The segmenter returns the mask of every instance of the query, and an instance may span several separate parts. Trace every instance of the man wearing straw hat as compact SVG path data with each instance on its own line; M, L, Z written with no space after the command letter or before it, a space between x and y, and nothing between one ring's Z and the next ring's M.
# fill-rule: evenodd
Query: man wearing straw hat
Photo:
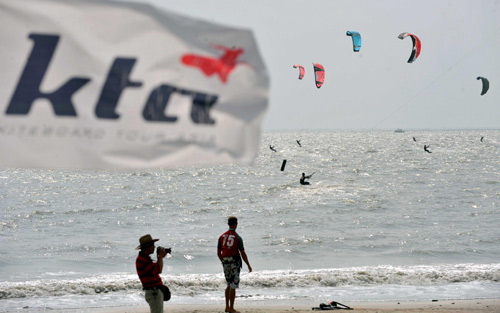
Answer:
M158 258L156 263L153 262L150 256L155 250L155 246L154 243L160 239L154 239L148 234L143 236L139 239L140 245L135 249L140 251L136 260L136 267L138 275L145 291L145 298L149 305L151 313L163 313L163 304L164 300L163 289L163 283L160 277L163 267L163 260L167 253L164 248L159 247Z

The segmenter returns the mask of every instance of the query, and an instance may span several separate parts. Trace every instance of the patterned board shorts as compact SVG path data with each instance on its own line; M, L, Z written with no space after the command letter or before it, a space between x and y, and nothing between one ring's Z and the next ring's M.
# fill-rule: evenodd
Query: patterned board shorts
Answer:
M227 284L233 289L237 289L239 287L240 275L240 270L241 268L237 262L224 262L223 265L224 273Z

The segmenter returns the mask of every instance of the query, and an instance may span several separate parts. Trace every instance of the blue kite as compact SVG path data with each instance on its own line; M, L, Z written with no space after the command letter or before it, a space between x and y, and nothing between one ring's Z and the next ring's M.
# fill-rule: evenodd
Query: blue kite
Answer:
M361 48L361 36L358 32L354 31L347 31L346 34L347 36L351 36L352 37L353 47L353 51L355 52L359 52Z

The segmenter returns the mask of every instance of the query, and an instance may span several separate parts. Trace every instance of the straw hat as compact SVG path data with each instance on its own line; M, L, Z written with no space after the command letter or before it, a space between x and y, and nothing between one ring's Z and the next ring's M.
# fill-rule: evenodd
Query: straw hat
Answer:
M138 250L142 248L140 247L146 247L153 244L155 242L160 240L158 239L152 239L151 235L149 234L143 236L139 239L140 245L135 249Z

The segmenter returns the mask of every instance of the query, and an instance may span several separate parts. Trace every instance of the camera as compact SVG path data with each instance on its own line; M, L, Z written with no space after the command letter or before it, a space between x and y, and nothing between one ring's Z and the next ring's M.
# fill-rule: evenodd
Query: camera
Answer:
M170 254L171 252L171 248L166 248L159 246L157 248L157 258L160 252L162 248L163 249L164 249L167 254Z

